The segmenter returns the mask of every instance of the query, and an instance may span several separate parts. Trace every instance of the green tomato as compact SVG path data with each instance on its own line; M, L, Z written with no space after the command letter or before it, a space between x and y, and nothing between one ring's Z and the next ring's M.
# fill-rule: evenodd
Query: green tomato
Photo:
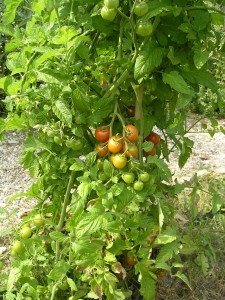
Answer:
M83 144L82 140L78 139L79 140L68 140L66 141L66 145L68 148L72 148L74 150L81 150L83 148Z
M57 144L62 144L63 140L63 139L58 136L54 136L54 142Z
M52 129L48 129L47 132L48 137L53 138L55 137L55 133Z
M13 258L14 257L18 254L13 250L10 252L10 254Z
M133 188L134 186L134 190L139 191L141 191L144 187L144 183L141 181L137 181L135 182Z
M97 160L97 165L99 170L103 170L104 163L103 159L99 158Z
M13 246L12 244L11 250L15 252L16 254L22 252L22 251L24 248L22 242L18 240L16 240L15 242L14 240ZM12 253L11 254L12 256Z
M0 270L4 269L3 268L3 263L4 262L0 261Z
M109 9L113 9L114 7L114 9L118 7L119 5L119 0L104 0L104 4L106 8L107 7Z
M150 177L150 175L146 172L142 173L141 173L139 177L140 181L141 181L145 183L149 181Z
M34 216L33 221L33 225L37 227L40 227L44 225L45 223L44 217L40 214L38 214Z
M26 226L25 226L21 229L20 233L20 237L26 239L26 238L30 238L32 234L32 231L30 227Z
M115 9L114 8L112 9L108 9L108 8L104 6L101 10L101 14L102 18L109 21L113 21L115 18L117 13Z
M136 4L134 8L134 12L136 15L141 17L141 16L145 15L148 11L148 6L146 2L142 2L137 4Z
M130 172L127 172L122 174L122 179L125 181L123 182L130 184L128 183L133 183L135 179L135 177L134 173Z
M136 32L139 36L146 37L151 35L153 31L153 26L151 22L142 22L138 24L136 30Z

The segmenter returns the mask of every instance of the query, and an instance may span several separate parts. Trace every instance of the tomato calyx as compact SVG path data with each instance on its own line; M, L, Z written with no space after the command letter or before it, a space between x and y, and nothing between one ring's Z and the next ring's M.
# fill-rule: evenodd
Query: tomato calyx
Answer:
M111 136L108 141L108 147L109 151L113 153L117 153L121 151L124 143L123 138L119 135L114 135L116 136Z
M135 142L137 140L138 136L138 131L136 127L134 125L130 124L128 125L126 125L125 128L125 135L127 140L131 142Z

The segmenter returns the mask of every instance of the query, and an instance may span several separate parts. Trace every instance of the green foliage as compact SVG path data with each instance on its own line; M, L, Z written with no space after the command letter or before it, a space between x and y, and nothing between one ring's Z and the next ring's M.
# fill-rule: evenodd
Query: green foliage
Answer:
M9 73L0 79L0 87L6 95L4 102L8 111L8 117L0 122L0 134L7 130L24 130L27 135L21 162L34 179L34 183L26 195L28 199L35 197L38 203L19 226L30 223L33 234L30 238L22 240L24 251L20 253L11 253L11 269L5 285L6 293L5 299L75 299L87 297L93 299L129 299L132 294L134 277L139 285L138 294L149 300L156 298L157 270L162 269L179 278L189 285L188 279L182 272L182 257L186 244L176 220L173 202L177 197L178 185L170 185L172 175L165 161L176 146L180 151L179 164L182 168L191 154L193 142L185 136L189 130L186 126L186 108L202 85L216 91L217 83L210 71L212 59L208 54L217 50L214 44L207 42L215 30L213 23L221 23L221 19L217 14L224 14L214 7L208 8L204 2L169 0L148 2L148 12L140 19L133 14L134 1L121 1L114 22L107 21L100 16L102 5L100 1L69 1L28 1L31 13L23 26L10 25L17 20L16 12L21 10L21 1L5 1L5 8L0 29L3 34L11 36L4 49L8 52L6 63ZM102 146L106 148L105 156L95 149L97 142L94 137L95 128L102 125L109 126L111 135L120 135L122 158L126 153L122 147L129 144L125 130L126 124L134 124L140 133L134 143L138 149L138 156L129 154L122 168L113 164L113 155L107 152L107 142ZM142 172L149 173L149 181L141 184L141 188L137 190L132 183L125 184L122 178L124 172L133 172L137 182ZM151 21L153 28L152 35L145 37L136 35L136 24L141 21ZM207 255L198 243L193 241L199 254L196 259L205 273L207 268ZM156 128L160 132L161 141L155 145L145 142L145 137ZM36 214L41 214L45 220L39 227L34 220ZM98 154L104 160L101 173L97 161ZM219 31L215 36L216 44L221 38ZM136 109L131 116L128 111L131 106ZM74 149L68 141L77 144ZM194 199L197 193L195 188L192 194ZM150 155L145 150L155 150ZM212 122L212 126L217 127L216 122ZM15 239L19 238L16 231Z

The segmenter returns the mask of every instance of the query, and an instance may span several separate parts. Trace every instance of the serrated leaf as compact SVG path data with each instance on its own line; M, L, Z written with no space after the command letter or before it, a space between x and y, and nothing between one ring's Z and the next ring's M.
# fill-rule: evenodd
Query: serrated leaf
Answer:
M48 275L48 278L53 280L57 281L64 277L68 271L70 267L69 263L66 262L62 260L60 261L58 261Z
M37 138L34 136L29 136L26 141L24 145L24 150L27 151L34 151L38 149L42 149L46 150L50 152L50 151L47 145L43 143Z
M86 112L89 111L90 107L89 100L87 96L80 90L78 88L73 91L73 101L75 108L76 109L82 112Z
M147 74L149 74L157 67L161 64L163 58L166 53L164 48L158 47L156 43L151 41L147 43L146 43L142 50L140 52L136 60L134 70L134 75L135 79L139 79L143 77Z
M82 183L78 186L77 191L79 195L84 199L82 200L85 200L91 191L90 181L88 178L87 181L81 182Z
M62 242L64 242L68 240L68 237L66 236L62 233L57 231L54 231L49 234L49 235L51 238L52 239L55 241Z
M189 104L193 98L192 95L186 94L178 94L178 96L176 104L176 109L179 110L185 108L188 104L189 106Z
M0 24L0 33L2 33L6 35L8 35L14 37L15 37L15 34L13 26L9 24L8 25Z
M71 164L70 170L75 171L80 171L84 169L85 167L85 166L84 162L77 158L76 158L74 163L73 164L72 166Z
M194 63L197 69L201 69L205 64L208 60L209 56L209 52L204 49L199 48L195 48L194 51L194 58L193 56Z
M61 99L62 100L56 100L52 108L55 115L63 122L69 126L71 126L72 122L72 115L71 111L67 102Z
M112 177L114 171L114 167L113 166L109 161L105 159L104 161L103 168L104 172L106 175L107 176L110 178Z
M2 16L2 19L3 23L8 24L12 23L14 21L15 17L16 11L18 7L23 1L24 0L5 0L4 2L5 8L4 12Z
M34 67L37 68L44 62L48 59L52 57L56 57L56 56L61 54L59 50L55 50L49 49L47 48L45 53L38 57L34 62Z
M171 177L172 175L170 170L168 166L164 161L163 159L159 158L156 156L148 156L147 161L150 164L154 164L159 168L160 172L164 178L164 179L168 181Z
M181 75L176 71L172 71L169 73L163 73L163 82L170 85L173 89L180 93L193 95L193 91L187 84Z
M79 238L86 234L90 235L91 234L100 230L101 229L106 227L108 223L107 218L107 216L104 209L104 211L101 212L103 213L97 212L91 213L87 213L87 214L83 216L82 220L77 224L75 232L75 233L78 239Z
M148 269L144 263L140 262L135 266L135 271L138 272L139 272L138 280L140 283L141 284L140 291L141 294L145 300L154 300L156 295L156 280L154 279L155 275L154 273L153 273L149 270Z
M191 291L192 289L192 288L188 279L186 275L179 271L177 273L173 275L173 276L177 277L183 281L190 289Z
M178 162L180 168L183 168L187 161L190 157L192 152L192 150L194 143L193 141L186 137L184 137L183 140L181 151Z
M171 227L167 227L164 231L160 232L156 239L154 243L157 244L167 244L172 242L177 239L177 233L175 229Z
M164 263L166 262L173 257L174 253L176 253L179 248L179 245L176 240L171 243L167 244L166 244L160 249L159 253L156 258L156 263Z

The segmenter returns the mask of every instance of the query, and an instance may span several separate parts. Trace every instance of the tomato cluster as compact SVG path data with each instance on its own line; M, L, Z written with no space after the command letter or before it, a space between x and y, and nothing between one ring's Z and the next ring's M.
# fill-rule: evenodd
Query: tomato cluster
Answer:
M125 126L124 130L122 135L118 134L110 136L110 129L108 126L96 127L94 135L97 141L102 143L96 145L97 155L100 157L105 157L110 152L110 160L112 164L113 164L115 168L120 169L124 168L127 164L127 158L133 157L137 159L138 152L138 148L135 143L138 138L138 129L134 125L130 124Z
M23 242L19 240L15 240L11 246L11 251L10 255L13 257L18 255L19 254L24 250L24 246ZM29 223L26 223L20 230L19 235L21 239L27 239L31 238L33 233ZM36 214L33 218L31 223L34 227L38 228L44 226L45 222L45 221L44 217L40 214Z

